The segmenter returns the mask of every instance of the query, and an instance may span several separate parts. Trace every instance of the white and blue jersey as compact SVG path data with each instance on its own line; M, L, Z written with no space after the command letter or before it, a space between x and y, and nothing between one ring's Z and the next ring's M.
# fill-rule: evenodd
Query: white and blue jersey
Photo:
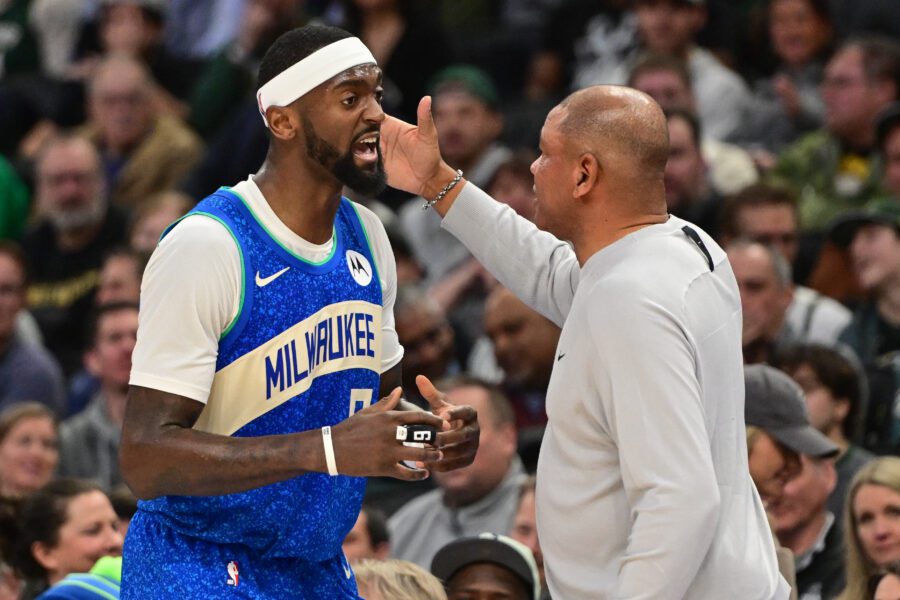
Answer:
M242 267L240 307L219 340L214 376L207 403L193 428L215 434L242 437L294 433L336 424L377 399L382 367L382 287L368 238L354 204L342 198L336 217L331 254L320 263L306 262L275 239L238 194L223 188L197 205L190 215L203 215L225 226L239 249ZM292 597L316 597L310 590L356 599L355 586L341 552L341 543L358 516L365 487L365 478L311 473L244 492L219 496L167 496L141 502L125 547L125 588L151 586L153 578L202 579L207 568L213 569L213 577L232 593L242 587L250 597L280 597L269 588L282 588ZM257 577L266 569L265 594L250 593L247 581L231 583L227 570L250 562ZM339 580L336 587L310 572ZM188 582L166 592L186 593ZM167 563L162 571L153 572L153 562ZM180 556L174 565L166 554ZM295 590L298 576L304 589ZM134 597L150 597L143 590Z

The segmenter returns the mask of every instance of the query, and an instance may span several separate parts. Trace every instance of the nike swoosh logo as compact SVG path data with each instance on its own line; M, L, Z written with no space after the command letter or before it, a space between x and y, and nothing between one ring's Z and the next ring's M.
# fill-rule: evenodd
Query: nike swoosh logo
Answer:
M261 288L266 286L286 272L291 268L286 266L285 268L267 277L263 278L260 275L259 271L257 271L255 279L256 285Z
M558 362L567 354L565 353L560 353L557 357L557 362Z
M352 576L352 572L349 566L346 563L342 565L347 579L350 579Z

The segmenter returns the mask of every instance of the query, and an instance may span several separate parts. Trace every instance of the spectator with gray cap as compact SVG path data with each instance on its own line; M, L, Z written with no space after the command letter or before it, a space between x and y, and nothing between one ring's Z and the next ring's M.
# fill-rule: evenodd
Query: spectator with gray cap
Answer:
M861 289L868 294L868 298L855 309L852 321L838 338L855 352L865 369L869 385L869 405L863 420L863 446L877 452L895 451L900 443L900 422L894 417L900 362L897 358L897 352L900 348L900 203L892 199L883 199L871 203L864 209L848 213L833 223L829 235L836 245L849 249L853 270Z
M794 553L796 564L796 589L801 600L824 599L836 596L844 586L843 547L840 527L833 514L827 511L826 502L836 483L836 476L832 458L839 452L838 446L811 425L800 387L787 375L771 367L758 365L745 368L745 422L762 430L785 448L799 456L799 466L783 472L778 486L780 493L769 493L766 504L779 542ZM757 441L751 447L751 475L754 469L754 452L766 449Z
M444 546L435 556L431 565L431 572L445 583L449 600L460 600L464 598L500 597L515 600L538 600L540 596L540 579L533 555L526 546L506 536L492 533L483 533L477 536L459 539Z

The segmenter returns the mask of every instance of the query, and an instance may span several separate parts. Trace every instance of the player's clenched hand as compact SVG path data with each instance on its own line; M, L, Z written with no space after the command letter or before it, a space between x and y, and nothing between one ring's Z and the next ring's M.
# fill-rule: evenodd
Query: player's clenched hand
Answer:
M401 390L398 386L390 395L331 428L337 470L341 475L362 476L389 476L406 480L419 480L427 478L429 474L428 468L409 468L399 463L406 461L413 463L433 463L441 459L441 451L431 446L420 448L404 446L396 437L397 427L401 425L419 424L433 426L439 431L450 428L450 424L441 418L423 411L401 411L395 410L400 400Z
M431 113L431 98L427 96L420 101L417 113L419 126L414 126L388 115L381 127L381 147L389 186L414 194L421 195L424 184L437 174L442 162L438 145L437 134Z
M433 413L447 421L451 427L438 433L438 445L444 455L435 461L426 461L426 465L437 471L447 471L467 466L473 462L479 445L480 431L476 409L467 405L455 405L447 402L444 394L435 388L429 379L419 374L416 378L416 383L422 397L427 400Z

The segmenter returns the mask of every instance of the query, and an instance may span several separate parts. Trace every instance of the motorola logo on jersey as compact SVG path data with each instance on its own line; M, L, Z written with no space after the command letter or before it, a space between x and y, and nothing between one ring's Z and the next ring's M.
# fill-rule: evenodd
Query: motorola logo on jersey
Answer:
M346 258L349 270L354 280L361 286L365 287L371 282L373 275L373 270L367 258L358 252L351 250L347 250L346 254Z

